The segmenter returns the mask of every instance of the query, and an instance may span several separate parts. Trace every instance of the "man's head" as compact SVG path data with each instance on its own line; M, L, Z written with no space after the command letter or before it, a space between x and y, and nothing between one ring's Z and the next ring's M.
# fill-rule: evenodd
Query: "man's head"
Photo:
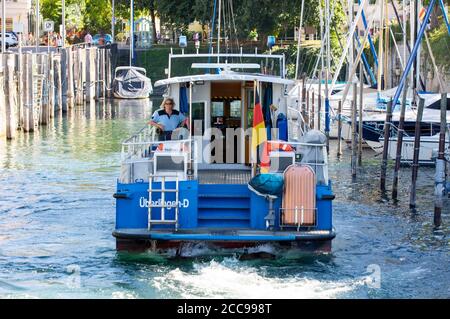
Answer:
M161 106L167 111L165 112L169 111L172 111L174 109L175 103L173 99L171 98L166 98L163 102Z

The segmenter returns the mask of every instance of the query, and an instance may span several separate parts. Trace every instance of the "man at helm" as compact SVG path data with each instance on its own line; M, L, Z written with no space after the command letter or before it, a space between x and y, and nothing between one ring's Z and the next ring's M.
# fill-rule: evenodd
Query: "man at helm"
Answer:
M153 115L149 125L156 127L158 129L159 141L167 141L172 139L172 133L179 127L186 124L187 118L180 112L174 109L175 104L173 98L166 98L163 102L160 110L156 111Z

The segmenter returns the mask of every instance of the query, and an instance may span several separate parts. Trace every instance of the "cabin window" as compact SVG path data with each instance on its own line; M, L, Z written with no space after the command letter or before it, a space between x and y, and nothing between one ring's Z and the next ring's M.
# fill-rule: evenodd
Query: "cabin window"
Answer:
M224 106L224 102L212 102L212 108L211 113L212 117L223 117L225 112Z
M230 117L233 118L240 118L241 116L241 101L239 100L235 100L230 103Z

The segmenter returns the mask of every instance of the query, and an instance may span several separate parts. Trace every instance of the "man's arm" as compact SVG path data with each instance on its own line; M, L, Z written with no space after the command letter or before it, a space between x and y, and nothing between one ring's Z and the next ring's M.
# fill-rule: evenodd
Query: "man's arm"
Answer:
M154 112L156 113L152 116L152 119L147 123L150 125L158 128L164 131L164 126L162 124L158 123L159 119L159 115L158 112Z

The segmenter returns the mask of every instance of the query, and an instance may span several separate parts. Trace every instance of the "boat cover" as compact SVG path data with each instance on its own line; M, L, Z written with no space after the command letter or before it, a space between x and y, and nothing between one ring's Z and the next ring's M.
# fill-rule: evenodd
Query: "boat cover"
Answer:
M328 176L327 171L324 166L325 162L324 147L319 145L326 145L327 138L321 131L315 130L311 130L302 136L302 143L311 144L311 146L307 145L302 145L300 148L300 152L302 156L301 163L310 166L315 172L318 185L328 185Z
M118 70L114 81L114 95L118 98L129 99L148 98L152 91L152 87L151 80L143 74L136 69L132 67Z
M250 181L248 185L249 189L260 196L268 197L277 197L282 194L283 188L284 183L282 174L261 174L256 176Z

